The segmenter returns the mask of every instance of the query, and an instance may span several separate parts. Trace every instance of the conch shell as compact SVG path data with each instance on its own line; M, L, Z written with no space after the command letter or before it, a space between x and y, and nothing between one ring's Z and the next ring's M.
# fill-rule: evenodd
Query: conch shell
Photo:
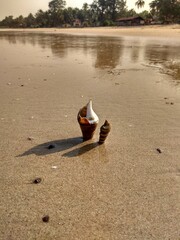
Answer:
M105 141L111 129L111 127L108 121L106 119L105 122L101 127L100 129L99 144L103 144Z
M88 104L81 109L79 110L77 118L78 122L79 122L83 137L84 142L85 141L93 138L94 133L96 129L97 125L99 121L99 119L98 117L92 108L92 100L90 100Z

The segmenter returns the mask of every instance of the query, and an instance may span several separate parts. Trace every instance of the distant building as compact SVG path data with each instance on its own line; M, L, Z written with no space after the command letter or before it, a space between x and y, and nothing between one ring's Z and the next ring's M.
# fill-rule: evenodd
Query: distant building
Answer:
M81 27L82 24L81 23L80 19L74 19L73 23L73 27Z
M131 26L144 25L145 22L143 18L139 16L134 17L120 18L116 20L116 24L119 26Z

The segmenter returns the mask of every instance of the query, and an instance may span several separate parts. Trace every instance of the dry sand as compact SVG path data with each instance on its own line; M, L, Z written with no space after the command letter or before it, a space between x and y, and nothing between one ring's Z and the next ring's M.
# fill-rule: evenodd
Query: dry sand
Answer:
M89 35L120 36L128 36L151 37L155 38L156 37L163 37L172 39L173 38L178 38L180 41L180 25L154 25L150 26L146 26L128 27L107 27L87 28L47 28L27 29L0 29L0 31L11 31L30 32L34 32L55 33L63 33L67 34L84 35Z
M145 240L149 239L160 240L176 240L180 239L180 138L180 88L172 80L172 76L160 73L153 68L142 66L135 69L128 66L125 70L108 72L105 68L93 70L75 49L81 47L73 40L74 46L71 50L73 61L67 60L65 53L57 49L54 56L44 42L41 48L37 47L37 41L30 47L27 42L21 41L21 48L16 38L2 41L0 61L1 66L0 73L0 160L0 187L1 191L0 218L0 239L5 240L101 240ZM108 119L113 127L105 145L97 145L98 135L98 129L92 141L82 142L80 129L76 119L77 112L90 98L94 99L94 108L100 119L99 127ZM53 29L33 30L34 32L41 31L45 33L61 32L62 33L108 35L154 36L169 37L176 41L180 33L180 28L175 25L175 29L162 27L117 29ZM38 184L31 184L36 177L42 178L42 182ZM44 215L49 215L49 222L45 223L41 220ZM55 144L55 149L46 149L50 144ZM83 56L88 55L85 48ZM161 149L161 154L155 149Z

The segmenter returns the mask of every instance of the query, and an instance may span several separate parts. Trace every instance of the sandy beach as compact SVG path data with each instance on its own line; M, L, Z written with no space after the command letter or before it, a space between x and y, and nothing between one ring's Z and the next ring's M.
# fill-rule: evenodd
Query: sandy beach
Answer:
M127 27L111 27L81 28L47 28L27 29L0 29L0 31L11 31L30 32L34 32L55 33L73 34L78 35L93 35L112 36L130 36L135 37L133 36L146 37L151 37L156 38L156 37L160 38L161 37L170 39L174 38L179 40L180 38L180 25L178 24L174 24L172 25L155 25L147 26Z
M0 36L0 154L0 187L1 191L0 206L0 239L7 240L132 240L180 240L180 115L180 25L128 28L93 28L71 29L0 29ZM89 99L93 99L93 107L100 120L93 139L83 143L77 116L78 110L87 103ZM110 122L112 129L104 145L98 145L99 129L106 119ZM48 214L49 222L43 222L42 218ZM32 183L37 178L42 178L40 183ZM55 148L49 149L50 144Z

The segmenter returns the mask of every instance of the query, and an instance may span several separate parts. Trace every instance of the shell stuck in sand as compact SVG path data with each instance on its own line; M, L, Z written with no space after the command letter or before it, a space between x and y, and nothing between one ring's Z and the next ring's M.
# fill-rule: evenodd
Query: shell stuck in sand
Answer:
M103 144L105 141L111 129L111 127L108 121L106 119L105 122L101 127L100 129L99 144Z
M94 111L92 107L92 100L90 100L88 104L79 110L77 118L82 132L84 142L85 141L91 139L92 139L97 126L99 121L99 119L97 115Z

